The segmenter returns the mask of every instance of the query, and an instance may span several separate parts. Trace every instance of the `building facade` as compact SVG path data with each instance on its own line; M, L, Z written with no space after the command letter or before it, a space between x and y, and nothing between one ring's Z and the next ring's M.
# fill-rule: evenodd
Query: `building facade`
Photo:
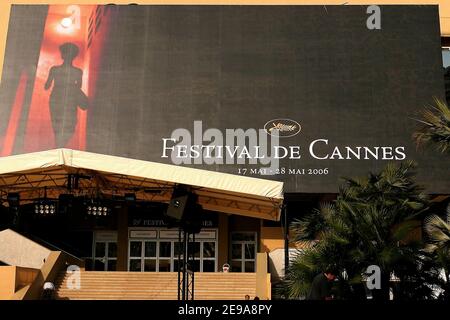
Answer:
M190 248L194 256L193 271L201 273L218 273L228 266L234 273L256 273L258 268L258 252L268 255L267 268L273 284L282 278L289 251L301 248L301 244L289 243L288 227L290 222L335 199L343 176L362 176L382 169L387 163L411 160L418 162L418 181L435 202L444 206L449 201L450 179L447 159L444 155L418 150L410 137L418 124L411 119L434 99L449 100L450 41L450 5L445 1L424 1L428 6L381 6L380 16L361 0L361 6L165 6L123 5L65 4L61 1L46 1L49 5L26 6L1 3L0 11L9 18L0 31L5 40L4 60L0 94L0 161L11 163L15 157L62 148L105 155L137 160L144 167L153 163L168 166L151 172L156 175L166 173L165 181L138 170L122 174L128 165L115 158L104 160L118 163L110 172L99 163L88 167L62 161L64 171L48 172L45 165L28 168L26 173L12 169L1 171L2 227L11 227L34 240L82 259L85 271L101 271L173 273L177 271L181 244L178 230L170 226L165 216L174 186L185 183L169 176L180 168L200 169L198 178L189 179L202 203L201 229ZM223 183L217 190L232 190L218 198L202 193L210 181L222 181L220 174L246 177L241 192L233 191L234 186ZM263 209L276 181L284 186L284 204L276 196L271 209ZM246 202L246 184L252 185L253 178L262 190L251 204ZM58 205L50 210L49 198Z

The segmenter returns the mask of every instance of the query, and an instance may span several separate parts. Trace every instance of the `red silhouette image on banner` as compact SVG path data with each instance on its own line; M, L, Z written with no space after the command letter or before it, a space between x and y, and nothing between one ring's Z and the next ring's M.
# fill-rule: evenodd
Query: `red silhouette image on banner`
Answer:
M78 6L50 5L45 25L30 108L27 121L24 142L24 152L29 152L62 147L85 150L86 144L86 133L87 111L82 109L87 108L89 94L87 85L89 76L88 71L88 62L85 58L87 25L88 17L92 10L93 6Z

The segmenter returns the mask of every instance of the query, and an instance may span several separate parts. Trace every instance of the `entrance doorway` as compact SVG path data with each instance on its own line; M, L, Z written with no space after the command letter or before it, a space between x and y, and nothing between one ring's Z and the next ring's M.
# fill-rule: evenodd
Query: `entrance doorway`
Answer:
M117 232L96 232L94 237L93 260L93 269L96 271L116 271L117 265Z
M129 271L157 271L157 241L153 240L134 240L129 240Z
M255 232L232 232L231 251L232 263L231 267L231 271L236 272L255 272L257 242L256 240L257 236Z
M160 229L158 230L130 230L128 269L130 271L159 272L176 272L178 269L178 252L182 253L182 249L178 239L178 232L172 230ZM194 264L194 271L199 272L215 272L217 269L217 230L208 230L196 235L196 240L191 250L193 250L195 259ZM141 236L152 237L153 239L143 238ZM134 234L138 237L133 238Z

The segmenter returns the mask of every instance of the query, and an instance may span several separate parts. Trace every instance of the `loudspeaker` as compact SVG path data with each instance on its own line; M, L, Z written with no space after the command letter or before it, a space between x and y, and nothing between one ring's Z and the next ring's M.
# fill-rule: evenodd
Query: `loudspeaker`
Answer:
M194 203L195 203L195 198L193 194L188 192L186 188L182 187L177 187L174 191L171 199L168 206L165 216L170 219L177 221L183 220L186 213L188 207Z
M181 196L173 197L171 200L167 209L166 216L173 219L181 221L183 219L188 200L189 200L189 195L183 195Z
M184 216L184 218L182 221L182 227L185 232L193 234L199 233L201 231L202 227L203 209L201 205L197 203L194 203L194 204L188 207L187 212Z
M165 214L165 220L169 227L179 227L188 233L199 233L202 227L202 215L203 211L202 206L197 203L197 195L191 192L184 186L177 186L174 191Z
M73 194L60 194L58 198L58 213L64 215L69 214L70 210L73 206L73 203L75 198Z

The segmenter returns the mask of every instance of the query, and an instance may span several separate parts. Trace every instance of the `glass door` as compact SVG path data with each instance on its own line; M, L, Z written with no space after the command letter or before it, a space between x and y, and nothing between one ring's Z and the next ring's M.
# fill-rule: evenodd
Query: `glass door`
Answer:
M94 248L94 271L116 271L117 261L117 242L113 241L96 241Z
M196 240L195 243L190 243L190 247L189 250L193 253L194 259L193 271L197 272L214 272L217 270L216 263L217 259L216 250L217 241L201 240ZM178 248L181 250L180 255L182 256L183 249L179 242L175 241L174 244L173 266L173 271L177 273L178 263Z
M129 271L157 271L157 241L153 240L130 240L129 243Z
M161 240L160 242L159 240L158 265L158 271L161 272L168 272L172 271L171 269L173 258L172 260L173 254L173 242L171 241L165 241Z
M164 238L156 238L156 235L153 239L138 237L129 239L129 249L128 270L141 272L177 272L178 268L178 253L182 254L183 249L178 241L178 235L172 236L173 231L164 229L158 232L163 234ZM215 272L217 269L217 251L216 230L212 230L213 234L201 239L196 239L195 243L191 243L190 249L194 256L194 262L193 269L197 272ZM130 230L135 231L143 232L140 230Z
M232 260L231 271L236 272L255 272L256 252L256 233L252 232L237 232L232 234L231 253Z
M129 271L142 271L142 241L130 241L129 244Z

